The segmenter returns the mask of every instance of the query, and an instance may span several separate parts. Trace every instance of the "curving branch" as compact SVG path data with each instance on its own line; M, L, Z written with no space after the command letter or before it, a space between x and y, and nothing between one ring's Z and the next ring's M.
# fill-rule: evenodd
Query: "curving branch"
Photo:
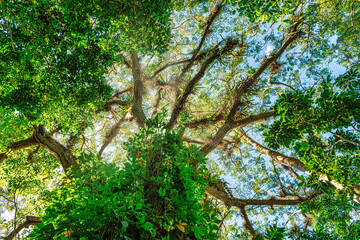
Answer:
M228 132L233 129L237 127L245 126L249 124L257 121L264 120L268 118L273 116L275 113L274 111L270 111L268 112L252 116L245 117L242 119L235 121L231 120L229 121L227 120L224 124L217 132L213 138L204 146L200 150L204 152L205 156L211 152L211 151L217 147L217 146Z
M4 240L12 240L19 232L25 228L28 228L30 226L38 224L36 223L41 223L40 217L32 216L26 216L26 221L21 224L15 229L12 232L11 231L9 235L4 238Z
M29 147L37 144L37 142L32 135L31 137L30 137L26 139L15 142L11 144L8 147L6 152L0 154L0 163L4 160L9 157L8 154L9 153L13 151L15 151Z
M132 70L133 77L134 91L132 110L132 113L139 128L144 128L146 118L142 108L142 100L144 88L142 80L140 65L138 56L136 52L135 51L131 51Z
M70 150L58 142L45 132L44 126L40 124L39 126L32 126L34 127L33 138L35 139L36 143L38 143L45 148L53 155L59 160L65 172L67 172L71 166L77 165L76 164L75 158L72 154Z
M106 135L105 140L99 151L99 157L100 157L105 149L111 142L119 132L121 125L125 120L125 119L126 114L122 119L119 120L116 124L111 127L109 131Z

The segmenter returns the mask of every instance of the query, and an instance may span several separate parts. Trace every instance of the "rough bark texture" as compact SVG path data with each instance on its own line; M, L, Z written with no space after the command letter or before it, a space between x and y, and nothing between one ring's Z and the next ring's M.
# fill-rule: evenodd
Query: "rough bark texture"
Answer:
M32 135L31 137L27 138L28 139L18 141L13 143L8 147L6 152L0 154L0 163L5 159L9 157L8 154L10 152L15 151L29 147L37 144L37 142Z
M146 118L142 108L142 99L144 88L141 75L141 71L140 67L139 60L137 53L131 50L132 72L133 78L134 92L132 109L132 113L138 126L142 128L145 126L145 120Z
M34 130L33 137L36 141L38 143L45 148L59 160L65 172L67 172L68 171L70 167L76 165L75 157L72 155L71 151L61 144L45 133L43 125L39 125L38 127L34 126Z
M243 133L243 137L250 143L260 151L268 155L274 159L277 162L283 163L296 169L306 173L310 175L310 173L299 159L291 157L288 157L276 151L271 150L268 148L263 146L255 141L247 135ZM338 189L344 189L343 185L333 180L329 182L336 187ZM319 180L324 181L329 181L328 177L325 175L320 175L320 176ZM360 194L360 185L356 185L355 184L354 189L357 194ZM352 197L356 202L360 203L360 197L356 196Z
M10 233L9 235L4 238L4 240L12 240L19 232L25 228L26 228L32 225L36 225L37 223L41 223L40 217L30 216L26 216L26 221L18 226L18 227L11 232Z
M224 54L228 53L234 49L238 43L237 41L233 40L228 40L226 43L225 47L221 48L217 46L212 50L210 51L209 56L201 66L199 70L195 76L190 80L186 86L184 92L177 99L172 113L169 121L166 127L167 129L171 129L175 126L177 119L179 115L183 109L186 102L193 89L195 86L201 79L204 76L207 69L210 65L213 62L217 59Z
M225 122L223 126L219 129L215 135L211 140L211 141L201 148L201 151L203 151L206 157L212 150L216 148L217 146L222 140L227 133L234 128L244 126L254 122L266 119L274 115L276 113L273 111L272 111L264 113L253 116L244 117L243 119L236 121L234 121L230 118Z

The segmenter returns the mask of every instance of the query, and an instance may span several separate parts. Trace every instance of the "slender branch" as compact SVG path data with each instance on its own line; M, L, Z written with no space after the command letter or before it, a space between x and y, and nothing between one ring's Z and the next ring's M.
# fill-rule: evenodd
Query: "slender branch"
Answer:
M239 86L236 92L234 102L232 107L228 115L224 124L218 131L210 142L200 150L203 150L206 155L210 153L227 133L233 128L237 126L246 125L241 120L234 123L233 117L234 117L238 109L241 104L240 100L243 93L244 93L256 82L258 78L267 68L270 64L276 61L290 44L296 40L301 34L301 32L292 32L286 42L282 45L278 51L274 53L271 57L263 61L261 65L250 78ZM294 30L300 23L300 22L295 25Z
M153 79L158 75L158 74L165 70L169 67L173 66L178 65L192 61L190 60L192 59L187 59L185 60L181 60L176 62L170 63L167 64L162 67L156 71L153 75L148 78Z
M278 161L276 160L278 159L273 159L280 167L291 174L298 182L302 182L302 180L301 180L299 175L290 167L281 163Z
M216 17L219 15L222 8L223 6L222 1L218 4L214 5L214 6L210 15L206 22L205 29L203 33L202 37L198 46L194 53L193 59L200 50L206 38L210 31L210 28Z
M6 240L12 240L19 232L25 228L27 228L32 225L36 225L37 223L41 223L40 217L30 216L26 216L26 221L21 224L15 229L7 236L3 239Z
M118 92L116 92L113 96L113 98L117 98L124 93L129 92L133 91L132 90L132 87L131 87L129 88L128 88L122 91Z
M105 108L97 110L96 109L95 114L97 114L103 111L108 111L106 112L110 111L113 105L125 106L129 106L130 104L130 103L125 101L119 100L113 100L111 101L105 102L104 107Z
M269 81L269 86L273 85L271 84L276 84L285 86L289 88L294 91L296 91L296 89L289 85L281 82L277 82Z
M201 66L198 72L191 80L186 86L184 92L177 98L172 114L168 123L166 127L167 129L171 129L175 126L177 119L185 104L189 95L190 95L192 91L195 86L205 74L205 72L212 62L213 62L222 55L227 53L234 49L238 42L230 39L226 43L225 47L221 49L218 45L212 50L210 51L209 56L206 60Z
M243 137L250 143L259 150L264 153L268 155L272 158L277 162L283 163L294 168L306 173L307 174L311 174L305 166L299 159L291 157L288 157L280 153L263 146L255 141L247 135L243 133ZM342 189L344 188L343 184L337 182L331 179L330 183L336 187L338 189ZM323 174L320 174L319 180L328 182L329 180L327 176ZM354 189L354 191L358 194L360 194L360 185L355 184ZM355 195L353 199L357 202L360 203L360 199L359 197Z
M229 116L234 116L238 108L241 104L240 100L242 95L254 84L262 73L274 62L279 58L286 49L288 47L303 33L299 31L296 32L293 32L289 34L290 36L280 48L279 50L272 54L272 56L262 61L262 63L260 66L251 77L250 77L238 87L235 96L235 100L231 110L230 111Z
M327 129L320 126L307 121L304 121L307 123L311 125L321 129L328 132L344 141L355 145L360 146L360 143L355 142L347 139L340 135L328 130Z
M206 22L205 30L204 31L202 37L198 46L194 52L192 57L188 64L184 67L179 75L175 80L174 82L177 87L185 75L194 64L198 54L204 42L206 37L210 31L210 27L213 22L215 19L219 14L223 6L222 3L215 5L211 13ZM178 94L175 94L176 99L178 99Z
M134 88L133 104L132 109L132 113L138 126L138 127L143 128L145 125L145 120L146 118L142 108L142 98L144 87L142 81L141 73L138 55L135 51L130 51L132 63L133 66L132 69Z

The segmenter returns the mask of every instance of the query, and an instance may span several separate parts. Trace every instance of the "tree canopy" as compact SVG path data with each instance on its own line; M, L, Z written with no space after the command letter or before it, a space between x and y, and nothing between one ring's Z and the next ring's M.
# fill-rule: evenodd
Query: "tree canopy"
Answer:
M63 0L0 0L0 185L0 234L5 239L276 239L360 239L359 213L360 209L359 151L360 107L360 2L355 0L285 0L269 1L225 0L221 1L205 0L116 0L103 1Z

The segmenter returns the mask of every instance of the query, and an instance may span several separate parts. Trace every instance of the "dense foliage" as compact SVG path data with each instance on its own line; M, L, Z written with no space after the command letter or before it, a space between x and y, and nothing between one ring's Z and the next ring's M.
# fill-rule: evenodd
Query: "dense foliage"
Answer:
M215 231L219 220L215 218L216 214L207 202L200 203L204 195L204 180L194 170L190 163L196 161L198 165L203 164L205 159L195 148L184 147L178 133L172 130L164 130L164 124L158 115L153 120L149 120L145 129L143 129L125 144L128 154L124 167L120 169L113 163L106 163L92 155L83 154L77 159L81 165L80 170L77 166L64 178L60 187L50 199L51 204L46 210L46 214L42 217L43 222L30 236L35 239L62 239L61 236L67 236L76 239L194 239L216 239ZM198 168L198 173L202 173L204 169Z
M0 0L0 233L6 240L31 238L36 239L306 239L359 239L360 183L359 179L360 83L360 3L355 0L253 0L171 0L89 0Z

